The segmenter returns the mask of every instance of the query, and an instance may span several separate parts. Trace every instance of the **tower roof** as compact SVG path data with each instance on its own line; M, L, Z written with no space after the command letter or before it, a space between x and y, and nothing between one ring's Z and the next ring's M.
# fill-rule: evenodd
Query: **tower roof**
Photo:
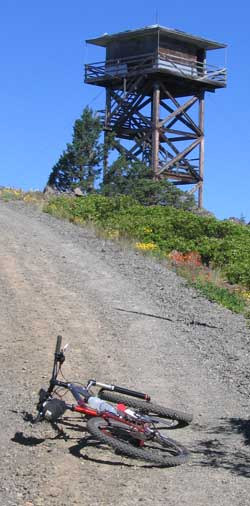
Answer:
M180 30L169 28L156 24L133 30L129 30L112 34L106 33L96 38L86 40L86 42L95 45L105 47L114 41L124 39L128 40L133 38L146 37L147 35L151 35L158 34L167 37L167 38L177 40L185 43L188 45L199 48L209 50L215 49L226 48L227 46L226 44L206 39L202 37L192 35Z

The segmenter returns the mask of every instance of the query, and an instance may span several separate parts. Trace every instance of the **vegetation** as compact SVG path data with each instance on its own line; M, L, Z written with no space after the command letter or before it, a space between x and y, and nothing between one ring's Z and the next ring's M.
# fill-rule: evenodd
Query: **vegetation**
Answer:
M53 168L48 180L48 185L63 193L70 193L76 188L80 188L84 194L97 193L107 196L129 195L140 203L147 206L160 204L173 206L184 209L192 209L196 206L194 196L178 189L172 184L165 180L155 181L151 170L141 162L132 162L127 160L125 156L119 156L108 169L100 185L101 170L100 165L106 152L114 149L115 143L114 135L110 133L105 147L100 141L100 136L102 129L100 119L90 108L86 107L81 116L74 124L72 142L61 155L58 161Z
M141 204L146 206L159 205L166 205L189 210L196 207L194 196L180 190L170 182L166 180L157 181L153 179L153 173L147 166L140 162L129 162L124 156L120 156L109 168L99 193L109 197L124 195L130 196Z
M53 187L62 192L69 192L77 187L81 189L85 195L94 191L95 182L100 174L101 170L99 166L102 158L102 147L99 141L100 134L102 129L101 123L99 119L90 108L86 107L83 112L80 118L76 120L74 126L72 143L67 145L67 147L60 157L59 160L53 168L48 180L48 184Z
M202 293L208 300L216 302L226 307L232 311L238 313L245 313L248 317L248 303L243 294L228 290L228 289L223 287L217 286L210 282L200 279L199 279L191 284Z
M108 238L129 240L141 253L149 253L163 259L210 299L216 301L237 312L246 312L250 306L250 229L243 223L237 223L230 221L220 221L210 216L201 216L193 212L196 206L194 197L178 189L166 180L155 181L152 172L141 162L130 162L121 154L108 169L98 190L96 186L101 174L100 164L108 149L112 150L116 144L112 133L105 148L100 142L101 122L91 109L86 107L81 116L74 124L72 143L68 144L49 176L48 184L58 190L61 195L53 197L45 204L45 211L59 217L80 224L91 222L105 233ZM0 191L0 198L7 200L14 198L32 202L42 199L39 194L25 193L20 190L5 189ZM84 198L72 198L70 195L76 187L81 188Z
M19 200L24 201L28 203L39 203L43 204L44 202L44 197L42 192L38 191L31 190L26 192L24 191L25 190L8 187L0 187L0 200L6 201L15 200Z
M240 312L248 307L250 302L250 230L246 226L226 221L219 221L212 217L202 217L183 210L165 206L144 207L130 197L123 196L117 197L106 197L98 195L93 195L85 198L77 199L61 196L51 199L46 208L47 212L80 224L92 222L106 232L107 237L125 239L132 241L137 249L165 259L192 284L212 300L216 300L232 310Z
M92 195L82 198L76 198L64 195L45 200L43 194L37 191L25 192L21 190L10 188L0 188L0 199L5 201L14 200L21 200L28 203L37 204L47 212L58 217L66 219L78 224L93 223L105 237L118 240L123 238L133 244L136 249L144 254L148 253L164 261L210 300L215 301L236 312L242 312L246 315L250 315L250 229L246 226L227 221L221 222L212 217L206 218L198 216L192 213L170 207L158 206L144 207L130 197L124 196L110 198L100 195Z

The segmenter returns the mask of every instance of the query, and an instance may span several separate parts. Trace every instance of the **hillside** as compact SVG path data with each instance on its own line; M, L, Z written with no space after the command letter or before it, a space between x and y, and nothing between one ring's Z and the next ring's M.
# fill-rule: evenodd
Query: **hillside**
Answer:
M78 227L66 221L61 221L22 202L0 202L1 296L0 300L1 392L0 424L1 428L1 504L18 506L69 505L90 505L111 506L118 503L122 506L134 504L184 506L209 506L214 503L224 506L231 504L245 506L249 504L249 405L249 330L243 317L208 301L174 273L152 258L146 257L122 244L97 237L91 227ZM79 420L74 424L64 426L68 440L58 439L48 425L33 427L23 420L23 412L34 413L38 389L48 380L55 337L59 332L70 345L65 372L67 378L83 381L91 377L149 391L156 400L168 406L194 412L194 423L189 427L172 434L176 439L188 445L193 455L190 464L174 469L160 469L117 455L89 440Z

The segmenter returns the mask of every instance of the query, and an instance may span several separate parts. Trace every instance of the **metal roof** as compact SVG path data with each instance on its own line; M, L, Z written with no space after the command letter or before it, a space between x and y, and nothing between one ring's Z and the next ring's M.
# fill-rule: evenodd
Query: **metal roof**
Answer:
M130 39L140 37L145 37L150 34L159 34L171 39L178 40L195 47L209 50L222 48L226 48L228 46L226 44L206 39L199 36L195 36L182 31L176 29L172 29L156 24L138 29L130 30L112 34L105 33L101 36L96 38L86 40L86 42L92 44L100 46L105 47L112 42L122 39Z

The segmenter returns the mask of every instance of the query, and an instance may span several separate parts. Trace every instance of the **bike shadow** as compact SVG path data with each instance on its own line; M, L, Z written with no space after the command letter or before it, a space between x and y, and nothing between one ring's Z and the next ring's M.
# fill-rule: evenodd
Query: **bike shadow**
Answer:
M119 466L129 468L140 468L145 469L162 468L166 468L166 466L157 464L145 464L140 460L135 459L130 463L121 460L115 461L112 457L112 460L104 458L97 458L81 452L85 450L92 448L101 450L102 454L105 453L109 453L113 452L120 459L126 458L127 461L132 459L124 453L117 451L112 450L108 447L107 447L102 443L94 439L93 436L87 436L79 441L76 445L69 447L70 454L77 458L87 461L105 465L114 466Z
M149 463L145 464L140 460L135 459L130 463L122 461L107 460L102 458L101 459L87 455L86 453L82 453L83 450L86 450L91 448L100 450L105 453L109 453L113 452L117 457L122 458L126 458L126 460L133 460L125 453L115 450L111 450L108 446L103 444L88 433L86 428L73 422L71 418L66 417L61 420L61 424L66 428L72 430L81 431L81 432L85 431L86 435L78 440L77 444L74 445L68 448L70 454L77 458L96 463L101 464L115 466L119 466L131 468L138 467L145 469L160 468L165 468L166 466L158 464Z
M17 431L11 439L12 442L25 446L36 446L49 441L55 441L59 439L62 439L70 445L72 441L76 441L76 443L66 448L73 457L94 463L112 466L118 466L130 468L138 467L143 468L162 468L166 466L154 464L146 464L139 460L135 459L130 463L123 460L133 460L124 453L115 451L115 455L120 460L106 459L105 454L109 452L112 456L112 450L90 435L85 426L79 423L84 420L81 418L65 417L56 423L49 423L56 432L55 436L38 437L34 436L26 435L23 432ZM88 450L92 448L94 450L99 450L102 452L103 458L97 458L86 453L83 453L84 450ZM32 415L25 413L24 420L29 422L31 426L34 421ZM81 437L74 435L79 432L83 435Z

